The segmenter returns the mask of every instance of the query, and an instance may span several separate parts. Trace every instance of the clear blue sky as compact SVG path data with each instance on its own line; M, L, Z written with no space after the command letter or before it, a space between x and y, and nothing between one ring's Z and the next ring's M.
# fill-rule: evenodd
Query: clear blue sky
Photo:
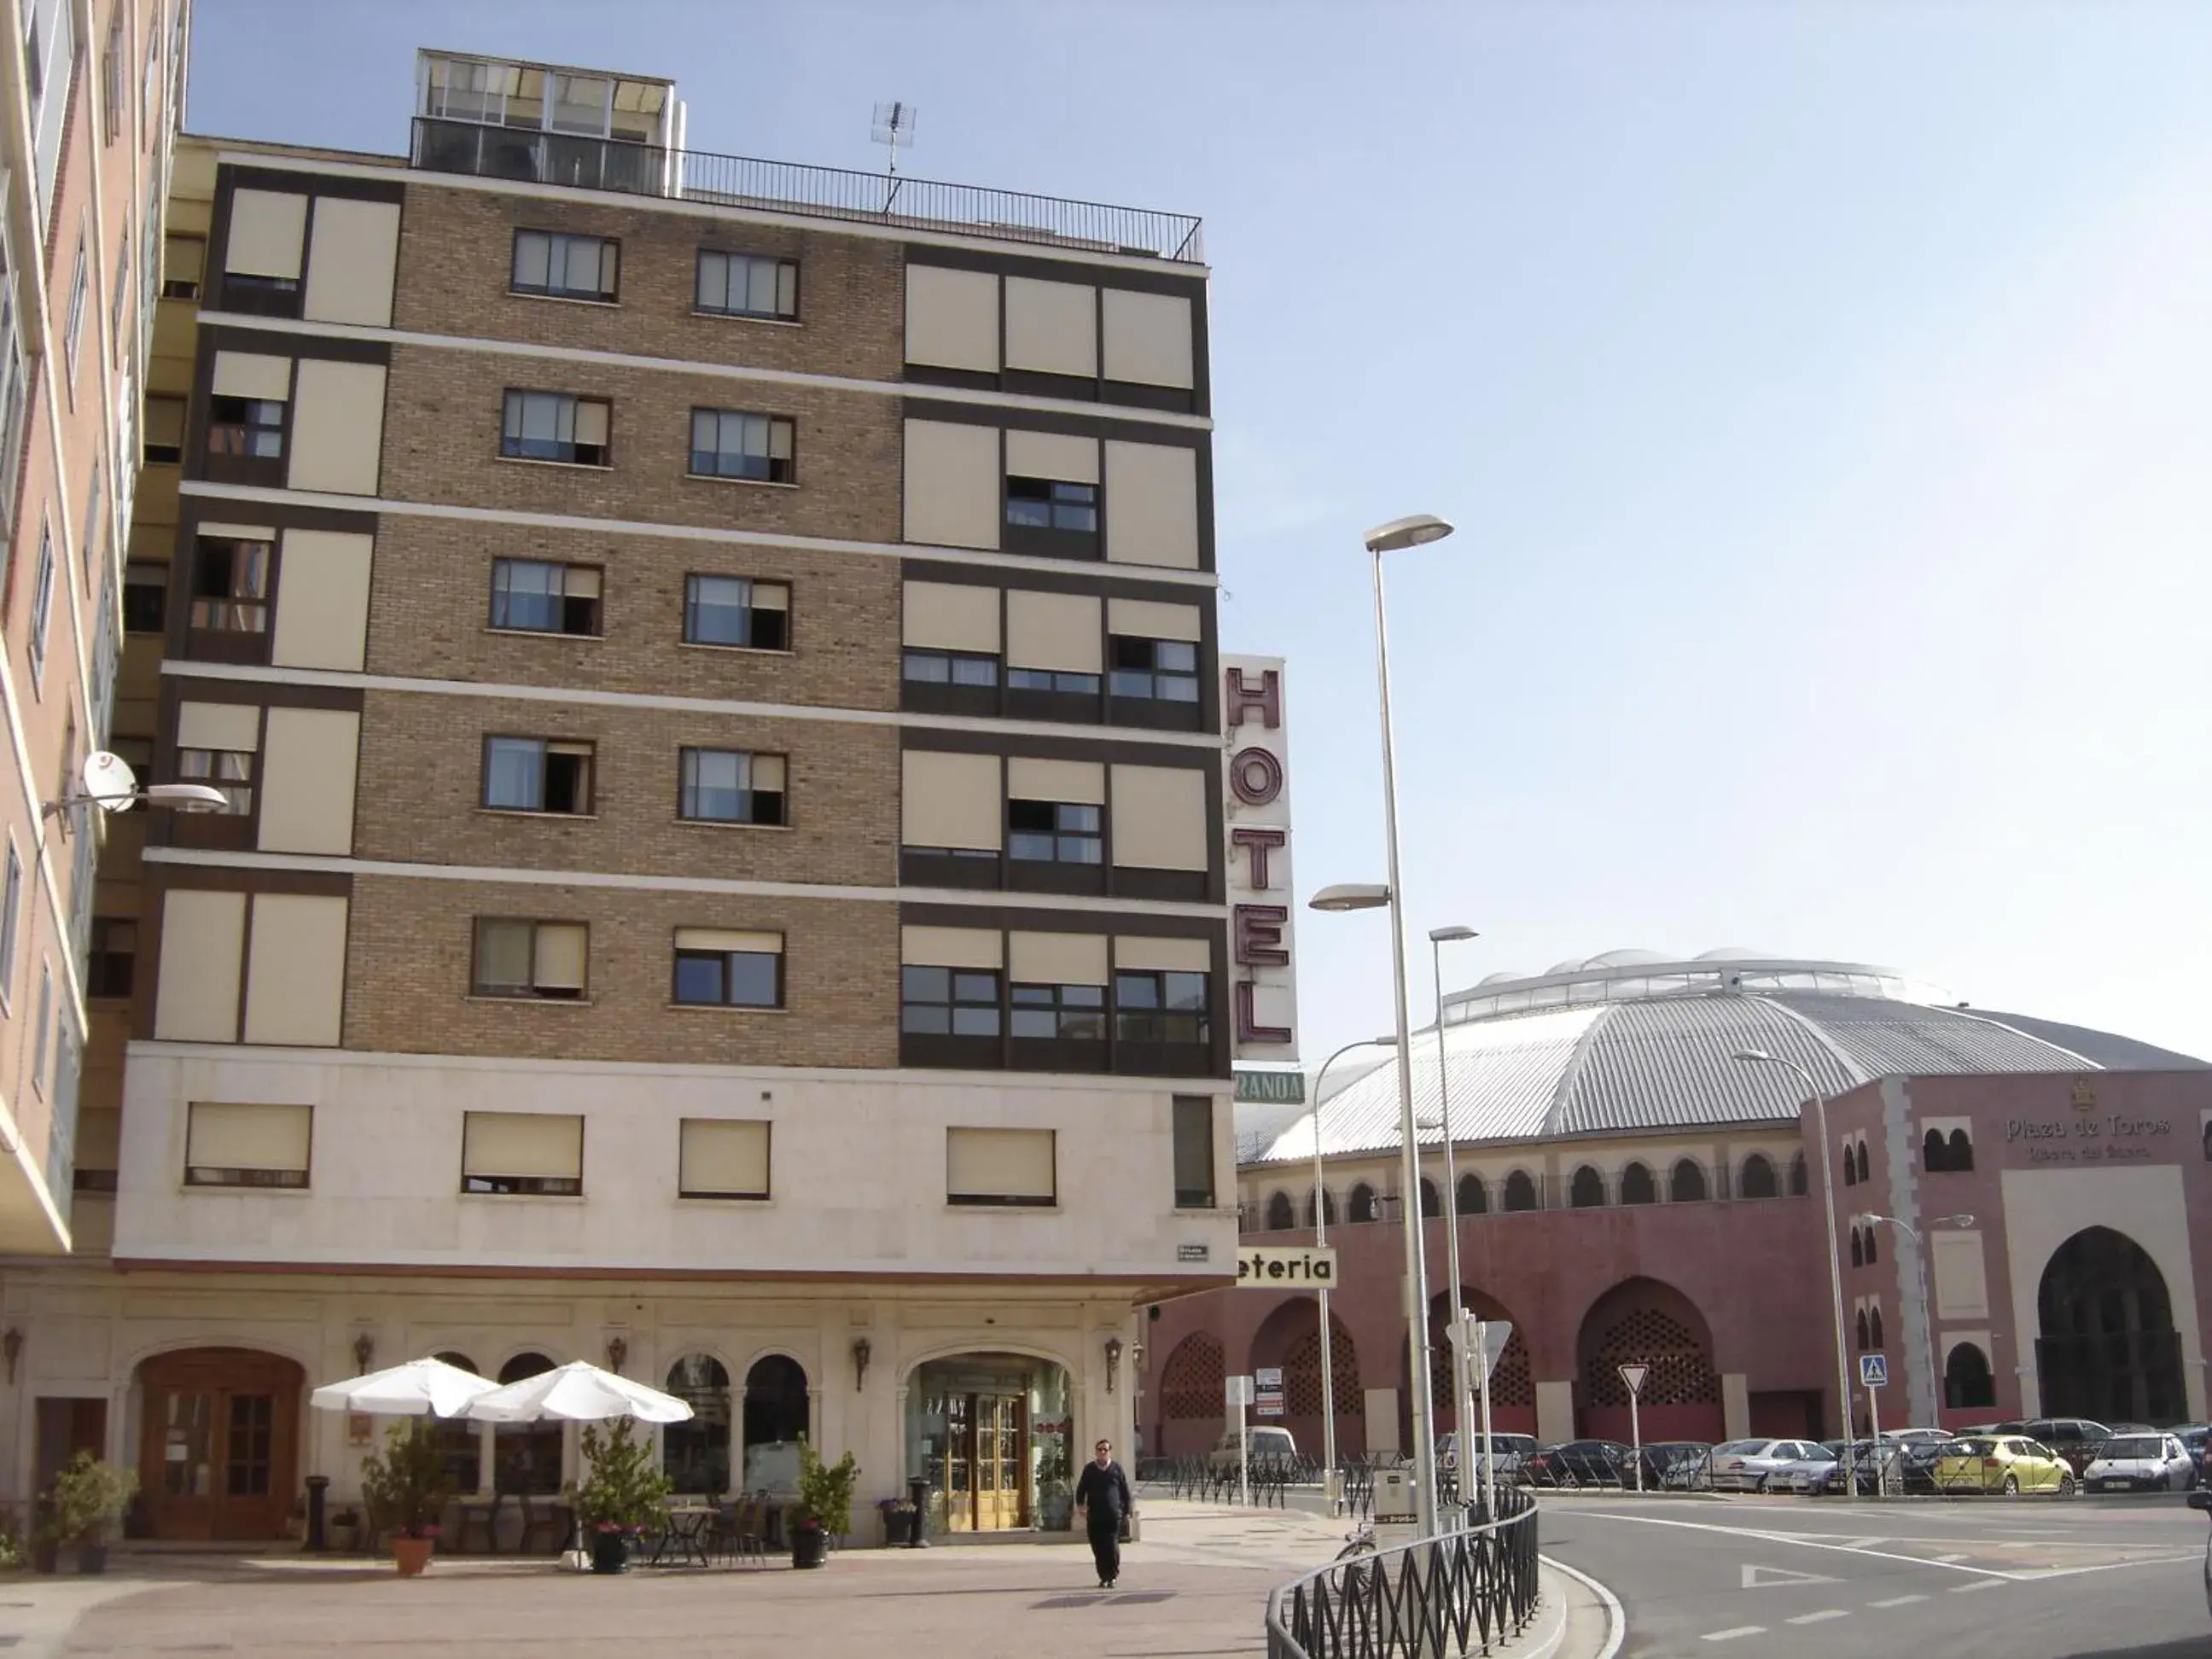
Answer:
M2212 1058L2212 1005L2196 957L2212 913L2212 5L2172 4L1637 3L983 4L669 0L523 4L198 0L189 121L198 131L402 149L420 43L677 76L697 149L871 167L870 103L900 96L921 106L916 173L1203 214L1210 258L1225 643L1289 656L1300 889L1381 875L1382 842L1363 528L1417 508L1456 520L1461 533L1395 566L1395 660L1411 923L1475 925L1453 980L1634 945L1690 952L1726 943L1903 965L1950 985L1975 1005L2096 1024ZM1305 916L1299 932L1306 1053L1388 1023L1387 927L1379 918Z

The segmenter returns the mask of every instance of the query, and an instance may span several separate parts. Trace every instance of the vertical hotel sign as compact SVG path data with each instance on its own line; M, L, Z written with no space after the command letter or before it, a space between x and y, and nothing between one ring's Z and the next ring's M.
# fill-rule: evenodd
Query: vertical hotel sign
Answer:
M1236 1059L1287 1062L1296 1058L1296 1015L1286 733L1284 717L1284 663L1280 658L1226 656L1221 659L1226 780L1224 797L1228 898L1231 907L1231 1000Z

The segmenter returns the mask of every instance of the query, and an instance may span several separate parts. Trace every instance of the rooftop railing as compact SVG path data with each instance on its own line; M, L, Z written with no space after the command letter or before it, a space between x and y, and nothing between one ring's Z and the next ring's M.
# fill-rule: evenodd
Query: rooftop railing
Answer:
M1202 262L1201 222L1194 216L910 178L659 147L629 141L417 117L409 161L416 169L696 201L799 216L1197 264Z

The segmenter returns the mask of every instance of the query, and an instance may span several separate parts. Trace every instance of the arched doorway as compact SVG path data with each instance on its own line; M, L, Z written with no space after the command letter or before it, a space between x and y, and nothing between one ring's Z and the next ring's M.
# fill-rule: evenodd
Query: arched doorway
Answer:
M149 1358L137 1369L144 1401L139 1472L147 1518L155 1538L194 1541L270 1540L279 1537L298 1495L299 1413L307 1377L299 1364L276 1355L240 1348L198 1348Z
M797 1443L807 1435L810 1425L810 1401L805 1371L796 1360L784 1354L769 1354L756 1361L746 1374L742 1409L742 1475L746 1490L796 1490L799 1461Z
M1599 1297L1585 1316L1578 1336L1577 1433L1627 1442L1631 1431L1630 1400L1618 1367L1632 1363L1647 1366L1638 1407L1642 1436L1646 1443L1671 1438L1714 1443L1724 1437L1721 1392L1707 1322L1687 1297L1662 1281L1641 1277L1623 1281Z
M678 1493L718 1496L730 1491L732 1404L728 1370L713 1355L694 1352L682 1356L671 1365L665 1378L666 1391L692 1406L695 1416L686 1421L667 1425L663 1431L663 1468Z
M1164 1455L1183 1455L1208 1450L1219 1431L1224 1413L1224 1388L1226 1373L1224 1351L1218 1340L1206 1332L1194 1332L1183 1338L1169 1354L1162 1368L1158 1395L1160 1413L1159 1432L1155 1437L1158 1449Z
M425 1431L441 1449L451 1492L458 1497L477 1493L482 1485L483 1424L465 1419L432 1417L425 1419ZM465 1371L477 1372L475 1362L465 1352L450 1350L436 1352L436 1359Z
M915 1369L907 1390L906 1427L908 1474L928 1477L928 1529L937 1533L1066 1529L1072 1516L1073 1467L1069 1452L1073 1427L1067 1371L1054 1361L1016 1353L975 1352L931 1361Z
M495 1424L494 1435L495 1491L535 1496L556 1494L562 1490L564 1426L561 1421L548 1419L536 1422ZM501 1366L495 1380L504 1385L523 1381L554 1369L556 1362L543 1352L526 1351L512 1357Z
M1252 1337L1247 1369L1255 1376L1269 1368L1282 1371L1283 1413L1261 1418L1255 1407L1250 1421L1289 1430L1301 1454L1319 1458L1325 1443L1317 1305L1312 1296L1285 1296L1265 1317ZM1340 1455L1364 1449L1364 1412L1354 1343L1346 1328L1332 1315L1331 1380L1335 1400L1335 1437Z
M2041 1409L2045 1415L2087 1417L2104 1421L2175 1422L2186 1413L2179 1340L2164 1277L2148 1255L2131 1238L2111 1229L2093 1226L2076 1233L2055 1251L2042 1275L2038 1298L2039 1333L2036 1346Z
M1945 1368L1945 1407L1951 1409L1992 1409L1996 1404L1994 1378L1987 1355L1973 1342L1959 1342L1950 1351Z

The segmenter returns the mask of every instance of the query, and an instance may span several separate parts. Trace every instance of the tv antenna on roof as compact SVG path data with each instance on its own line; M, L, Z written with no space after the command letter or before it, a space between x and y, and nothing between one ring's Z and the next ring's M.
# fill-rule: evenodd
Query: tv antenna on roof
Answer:
M913 104L901 100L874 104L872 137L874 142L886 146L889 155L887 173L895 176L899 149L912 147L918 111Z

